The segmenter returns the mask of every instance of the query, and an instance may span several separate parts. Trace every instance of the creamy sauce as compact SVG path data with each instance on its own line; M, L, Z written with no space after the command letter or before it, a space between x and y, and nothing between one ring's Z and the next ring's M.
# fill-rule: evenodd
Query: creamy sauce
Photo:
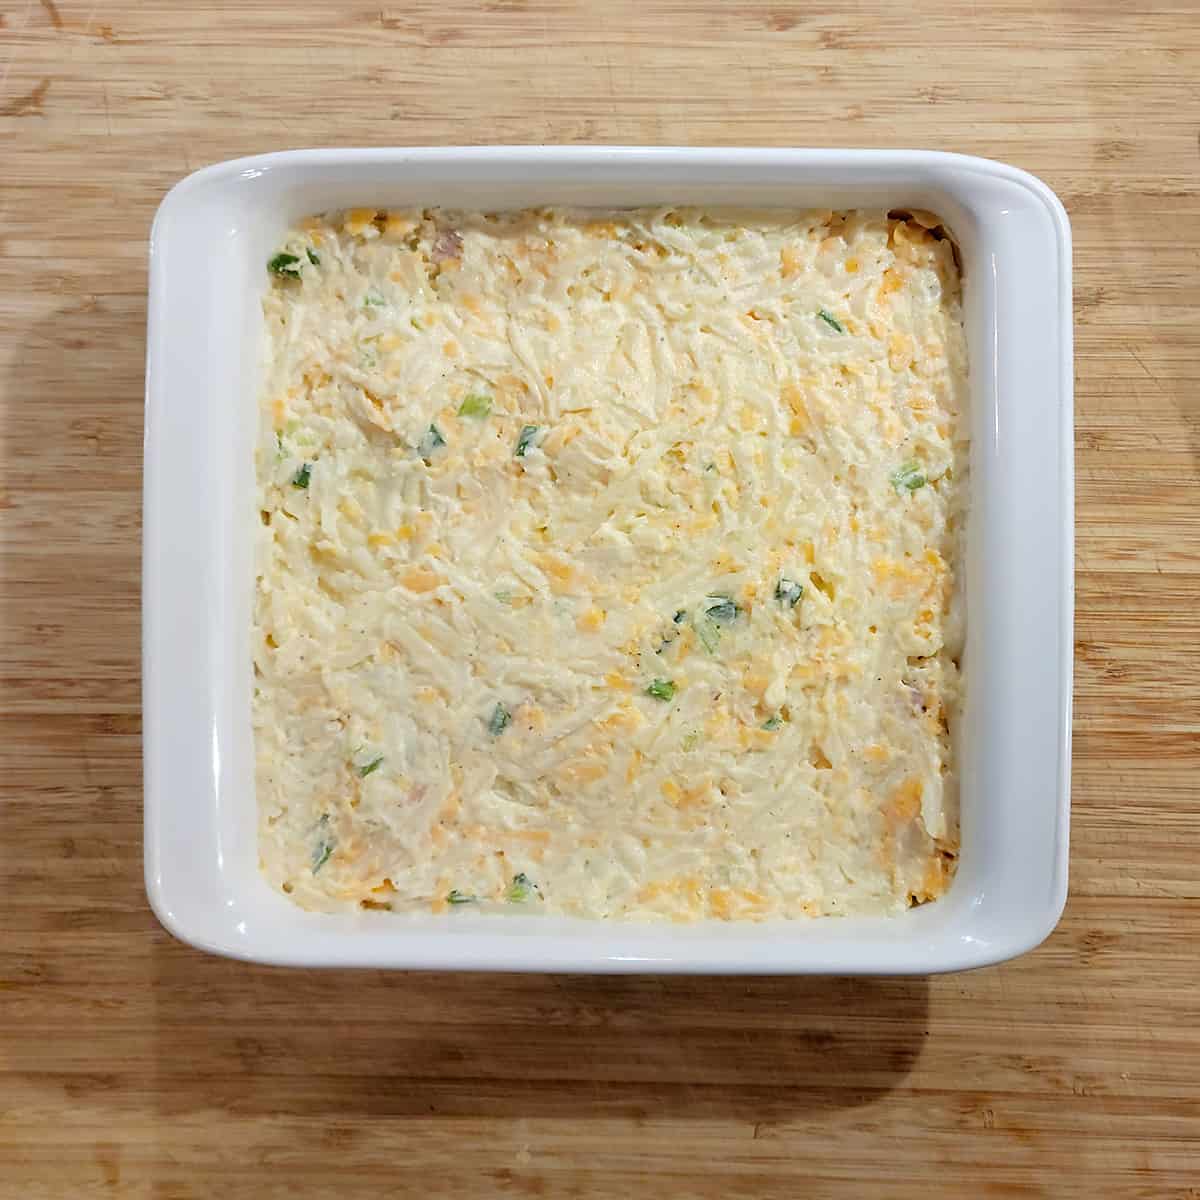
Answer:
M956 783L948 727L958 703L962 614L957 581L966 481L966 360L955 254L930 217L890 218L883 212L718 212L669 209L615 213L542 210L503 214L355 210L311 219L289 234L271 265L260 447L254 703L261 866L271 882L307 908L494 909L616 917L752 919L898 911L945 891L958 845Z

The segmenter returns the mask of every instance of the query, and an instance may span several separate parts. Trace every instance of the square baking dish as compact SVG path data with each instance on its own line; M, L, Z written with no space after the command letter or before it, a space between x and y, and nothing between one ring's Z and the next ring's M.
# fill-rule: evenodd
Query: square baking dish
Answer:
M1071 234L1063 206L1043 183L1017 169L976 158L921 151L524 147L293 151L233 161L200 170L173 188L158 210L151 236L144 487L143 664L146 889L158 920L179 939L212 953L283 965L614 972L933 973L993 964L1031 949L1050 933L1063 909L1067 886L1073 594ZM971 472L966 563L965 705L957 723L962 841L958 875L945 897L896 917L679 925L516 916L306 912L272 890L259 873L251 723L254 468L265 261L292 222L313 212L355 206L439 206L499 210L549 204L620 208L664 203L724 206L924 209L942 217L961 249L970 373Z

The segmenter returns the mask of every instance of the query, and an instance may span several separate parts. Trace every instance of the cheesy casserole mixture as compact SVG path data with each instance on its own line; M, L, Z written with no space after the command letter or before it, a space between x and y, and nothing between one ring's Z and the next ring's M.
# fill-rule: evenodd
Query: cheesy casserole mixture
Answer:
M966 360L955 249L933 218L921 213L667 210L604 213L542 209L510 213L352 210L303 221L270 260L259 482L254 703L261 866L271 883L306 908L533 911L609 918L726 919L894 913L946 890L959 841L950 726L957 708L962 620L958 578L966 483Z

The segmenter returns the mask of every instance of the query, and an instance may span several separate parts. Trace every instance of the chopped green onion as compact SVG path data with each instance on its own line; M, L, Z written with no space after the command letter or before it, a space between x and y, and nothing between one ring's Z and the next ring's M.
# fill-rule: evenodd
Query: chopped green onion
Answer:
M927 484L927 478L920 464L914 460L904 464L890 476L890 481L898 494L911 493Z
M305 462L295 474L292 479L292 485L298 488L305 489L309 487L311 476L311 464Z
M314 265L320 265L320 260L318 255L310 248L306 251L309 262Z
M492 405L491 397L484 394L474 393L466 396L463 400L458 411L458 415L479 419L484 419L489 415Z
M708 618L721 624L731 624L742 611L735 601L726 596L713 595L705 598L705 614Z
M493 737L499 737L511 722L511 714L502 702L497 702L488 722L488 730Z
M699 743L701 734L697 731L690 731L684 738L682 742L682 748L685 752L689 752L694 749Z
M418 331L422 331L422 326L419 320L415 317L410 317L410 323L413 329Z
M505 590L494 592L495 599L499 602L505 605L511 605L513 597L511 591Z
M287 456L283 441L282 434L278 431L275 432L276 446L276 459L280 460Z
M761 728L766 731L774 731L780 728L783 722L781 716L777 714L771 717L762 724Z
M387 301L379 292L374 289L369 289L365 296L362 303L364 308L369 307L381 307L386 305Z
M462 905L476 902L478 897L464 893L457 889L453 889L446 895L446 901L451 905Z
M515 446L514 457L524 457L528 449L533 443L535 437L538 432L540 427L536 425L524 425L521 430Z
M431 424L417 447L418 455L428 462L431 458L435 450L446 445L445 439L435 424Z
M720 641L720 627L711 620L707 618L696 625L697 634L706 651L711 654L716 652Z
M509 903L521 903L527 900L535 893L540 894L540 888L523 872L514 876L510 885L506 891L505 898Z
M677 688L673 681L661 679L655 679L646 689L646 694L660 701L669 702L675 696Z
M359 776L364 778L368 776L378 769L384 760L384 756L380 755L375 758L366 764L357 768Z
M845 333L846 331L842 323L825 309L821 307L815 315L836 331L840 333Z
M278 277L299 278L301 273L299 256L282 251L268 261L268 269Z
M786 608L794 608L799 602L803 593L803 585L786 577L781 577L776 586L775 593L775 598L781 602Z
M328 832L329 818L328 814L323 814L318 823L322 833L311 854L311 871L315 875L328 860L336 847L336 839Z

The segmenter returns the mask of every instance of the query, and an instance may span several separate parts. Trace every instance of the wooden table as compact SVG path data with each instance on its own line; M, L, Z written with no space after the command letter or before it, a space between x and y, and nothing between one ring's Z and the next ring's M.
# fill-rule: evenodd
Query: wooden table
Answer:
M758 4L411 1L356 5L270 0L238 4L0 0L0 531L2 535L0 742L0 1197L31 1197L622 1197L1200 1196L1200 622L1200 143L1200 6L1184 3ZM284 972L211 959L176 944L156 925L141 890L138 532L147 227L165 189L194 167L238 154L316 144L418 144L486 141L921 146L969 151L1015 162L1047 179L1070 208L1076 241L1078 585L1072 896L1062 925L1042 949L1008 966L936 980L716 980Z

